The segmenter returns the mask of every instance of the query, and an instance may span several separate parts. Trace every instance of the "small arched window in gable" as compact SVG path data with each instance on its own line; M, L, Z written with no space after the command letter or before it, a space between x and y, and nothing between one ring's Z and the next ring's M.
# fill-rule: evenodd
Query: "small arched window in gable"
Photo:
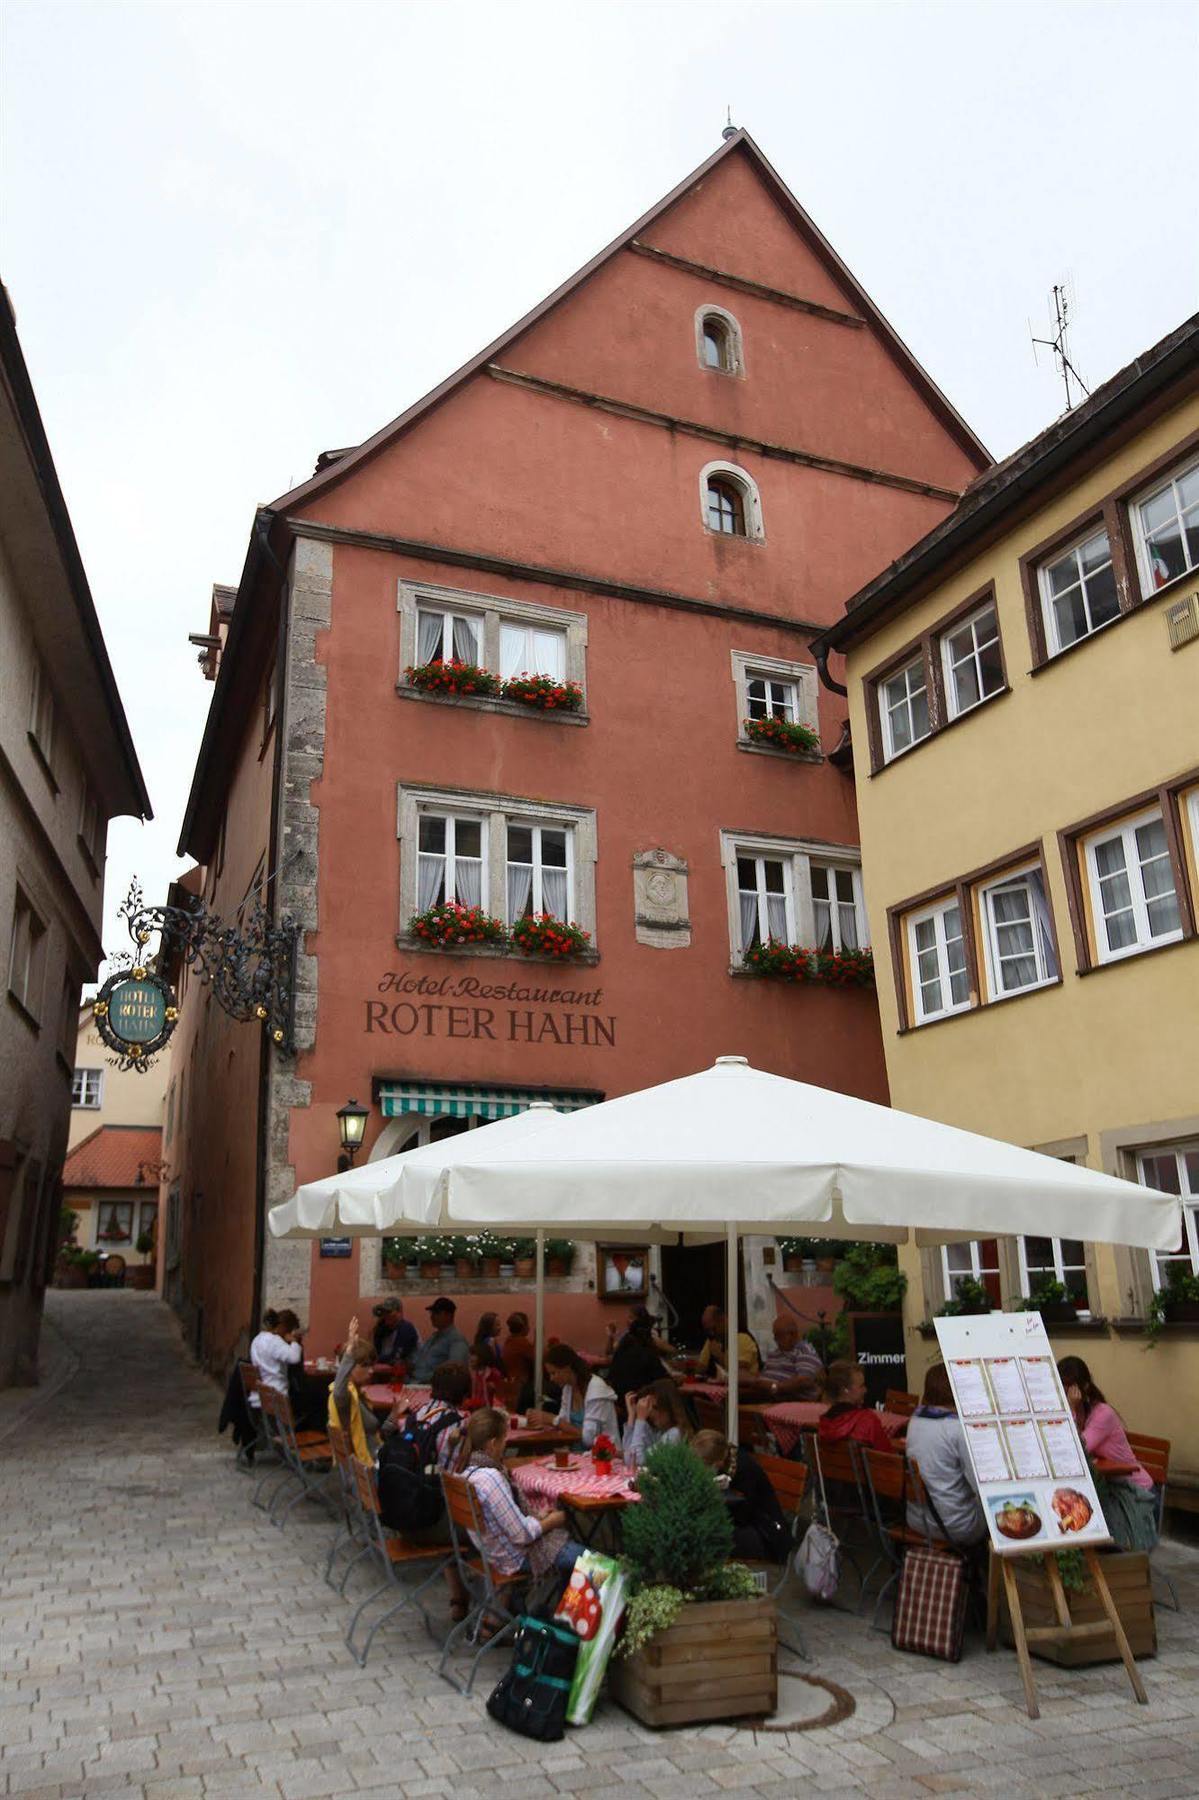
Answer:
M711 462L700 471L699 492L702 520L709 531L720 535L763 541L765 536L760 497L752 476L737 465L724 462Z
M701 365L705 368L736 375L743 373L740 330L735 319L722 309L709 307L700 308L696 315L696 329L697 349Z
M727 535L746 536L746 525L744 495L736 483L724 476L711 476L707 484L707 522L711 530Z

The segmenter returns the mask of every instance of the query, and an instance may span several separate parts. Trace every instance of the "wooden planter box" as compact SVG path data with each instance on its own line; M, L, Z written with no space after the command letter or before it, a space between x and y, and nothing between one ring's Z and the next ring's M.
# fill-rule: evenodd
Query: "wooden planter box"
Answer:
M153 1264L148 1263L144 1265L131 1265L126 1269L125 1284L128 1287L141 1290L152 1290L155 1285L155 1268Z
M688 1604L678 1622L628 1659L614 1659L609 1666L609 1691L614 1698L645 1725L658 1727L771 1714L777 1707L777 1616L771 1598Z
M1149 1556L1144 1551L1100 1555L1102 1567L1134 1657L1156 1656L1157 1644ZM1057 1622L1051 1589L1041 1560L1016 1557L1013 1561L1025 1627L1053 1626ZM1066 1668L1120 1660L1113 1634L1100 1638L1029 1644L1031 1654ZM1097 1593L1090 1586L1083 1593L1067 1593L1072 1622L1079 1625L1104 1622L1106 1616ZM1001 1591L1001 1628L1005 1644L1013 1645L1009 1614Z

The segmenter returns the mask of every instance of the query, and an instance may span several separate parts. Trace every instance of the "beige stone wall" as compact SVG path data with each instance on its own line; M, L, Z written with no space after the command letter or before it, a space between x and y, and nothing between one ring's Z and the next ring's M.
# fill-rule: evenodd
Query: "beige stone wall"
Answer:
M107 1125L127 1125L162 1126L170 1060L166 1053L154 1058L145 1073L121 1070L99 1037L88 1006L80 1010L73 1068L99 1069L102 1074L100 1107L72 1107L68 1140L69 1149L100 1127Z

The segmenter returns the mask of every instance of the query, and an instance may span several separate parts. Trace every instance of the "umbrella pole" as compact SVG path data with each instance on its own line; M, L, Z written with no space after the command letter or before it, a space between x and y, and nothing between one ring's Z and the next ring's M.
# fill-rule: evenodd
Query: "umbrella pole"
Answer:
M739 1368L738 1348L739 1330L739 1292L738 1237L736 1225L729 1223L727 1239L727 1289L726 1312L728 1324L728 1347L727 1436L731 1447L738 1443L738 1390Z
M544 1334L544 1249L545 1233L543 1227L536 1230L535 1346L534 1392L535 1404L540 1409L542 1402L543 1370L545 1349Z

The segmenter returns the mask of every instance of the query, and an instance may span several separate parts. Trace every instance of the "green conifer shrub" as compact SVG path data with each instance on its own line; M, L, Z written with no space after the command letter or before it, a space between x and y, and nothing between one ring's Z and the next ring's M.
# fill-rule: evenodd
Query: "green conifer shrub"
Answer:
M733 1529L727 1508L711 1472L686 1443L659 1444L648 1456L636 1483L643 1497L640 1504L629 1507L623 1517L623 1554L636 1588L667 1585L699 1599L714 1573L726 1563L732 1550Z

